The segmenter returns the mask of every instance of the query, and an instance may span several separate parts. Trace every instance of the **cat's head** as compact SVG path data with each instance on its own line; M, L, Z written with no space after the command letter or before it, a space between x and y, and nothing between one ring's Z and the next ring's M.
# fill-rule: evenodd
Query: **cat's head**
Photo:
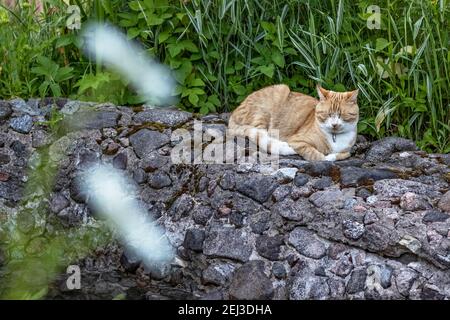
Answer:
M357 103L358 90L347 92L336 92L327 90L318 85L317 88L320 100L315 109L315 118L322 130L333 134L337 134L355 130L359 117L359 109Z

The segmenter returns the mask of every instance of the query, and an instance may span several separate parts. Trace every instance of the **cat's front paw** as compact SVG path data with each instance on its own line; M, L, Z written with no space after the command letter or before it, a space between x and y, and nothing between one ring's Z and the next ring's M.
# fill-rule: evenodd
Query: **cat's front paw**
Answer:
M324 160L327 161L336 161L337 155L338 154L332 153L334 154L329 154L324 157Z

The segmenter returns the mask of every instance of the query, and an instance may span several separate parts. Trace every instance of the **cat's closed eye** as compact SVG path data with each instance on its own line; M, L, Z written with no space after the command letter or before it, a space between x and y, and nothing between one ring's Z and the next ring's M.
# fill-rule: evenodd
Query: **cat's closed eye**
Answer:
M346 113L348 114L344 114L342 117L343 120L348 122L352 122L356 120L358 115L357 113Z

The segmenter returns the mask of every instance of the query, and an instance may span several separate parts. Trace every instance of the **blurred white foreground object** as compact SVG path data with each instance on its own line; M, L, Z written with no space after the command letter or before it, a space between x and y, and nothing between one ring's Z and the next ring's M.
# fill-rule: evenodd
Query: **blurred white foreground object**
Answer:
M172 248L164 234L164 230L153 221L151 219L145 209L139 203L136 197L136 188L127 178L124 174L110 165L96 164L84 173L82 177L82 186L88 197L89 205L99 214L106 218L117 230L126 249L141 260L148 267L172 262L174 255Z
M139 94L143 96L148 103L159 105L166 105L174 102L172 96L175 86L175 82L171 74L170 69L163 65L158 63L149 57L145 50L136 43L127 39L126 35L121 32L113 26L106 24L91 23L87 26L82 35L84 40L84 51L91 57L101 61L121 74L135 87Z

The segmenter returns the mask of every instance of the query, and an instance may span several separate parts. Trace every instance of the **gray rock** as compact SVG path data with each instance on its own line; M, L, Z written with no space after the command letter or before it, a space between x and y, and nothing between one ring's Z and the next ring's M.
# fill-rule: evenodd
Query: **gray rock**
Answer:
M305 172L308 174L312 176L331 176L334 172L338 172L339 168L329 161L310 161L312 162L307 162L304 166Z
M285 168L281 168L277 170L274 174L277 178L277 180L281 183L287 183L293 180L294 180L295 177L298 170L297 168L292 168L289 167Z
M293 280L289 296L291 300L325 300L329 298L330 294L330 288L327 282L327 279L322 277L316 277L306 278L302 276L297 276Z
M354 269L347 284L347 290L346 288L347 293L352 294L362 291L365 289L365 284L367 275L367 271L366 268L357 268L359 269Z
M450 215L446 213L436 210L430 210L426 212L422 219L423 224L424 223L443 222L450 218Z
M141 262L136 256L131 254L127 252L123 252L120 258L120 262L122 266L127 272L131 273L135 273L136 271L139 267L141 263Z
M429 284L425 284L421 292L420 297L421 299L426 300L442 300L446 297L445 296L444 294L440 292L440 290L437 286Z
M194 221L198 224L202 225L206 225L209 220L212 216L213 214L213 210L209 207L201 205L199 205L194 207L192 216Z
M8 164L11 160L10 156L6 153L0 153L0 165L3 165Z
M9 103L10 102L4 101L0 101L0 120L4 120L9 118L10 117L12 113L12 109Z
M272 268L272 273L275 277L279 279L283 279L286 278L287 274L287 271L283 263L277 261L273 263Z
M414 211L430 209L432 207L431 206L425 198L416 194L411 192L406 192L408 193L403 194L400 199L400 207L405 210L410 211Z
M117 143L113 141L110 142L103 146L103 153L107 155L112 155L116 154L119 149L120 149L120 145ZM102 144L106 142L105 140Z
M113 158L113 162L112 162L114 167L121 170L125 170L127 168L128 158L128 157L126 152L122 152L118 154Z
M133 178L136 183L141 184L145 183L147 180L147 176L146 172L142 169L141 168L137 168L137 169L133 171Z
M275 202L278 202L284 199L291 193L292 189L293 188L289 185L281 185L273 192L272 197Z
M384 179L393 179L398 177L394 172L388 170L380 169L369 169L356 167L350 166L352 167L347 167L341 168L341 178L340 182L343 187L351 187L363 185L369 185L376 181Z
M251 244L250 235L246 232L240 229L236 229L232 227L218 225L214 225L208 230L203 249L204 254L208 256L227 258L244 262L248 261L253 249Z
M17 158L24 158L28 157L29 153L28 148L27 150L27 145L18 140L14 140L16 141L13 141L10 147L14 152Z
M269 228L270 221L270 217L267 211L262 211L251 215L248 220L249 220L250 227L252 231L253 232L257 234L261 234Z
M240 300L260 300L271 299L274 293L274 289L271 280L264 274L264 262L262 261L257 260L248 262L236 270L233 276L229 291L230 298Z
M389 159L391 155L395 152L404 151L414 151L418 149L414 142L403 138L393 137L387 137L373 143L366 155L366 160L374 162L381 162Z
M331 278L328 280L328 284L330 289L330 298L335 299L342 299L345 295L345 284L344 280L337 278Z
M365 200L370 196L373 194L366 188L358 188L356 192L356 196L359 197L363 198Z
M152 172L162 167L166 164L168 163L169 159L167 156L163 156L155 152L145 155L145 157L142 161L141 166L146 172Z
M23 114L27 114L31 116L39 115L41 113L39 109L39 100L37 99L29 99L26 103L23 99L17 98L9 101L9 103L12 108L15 112Z
M82 183L80 178L76 178L71 181L71 183L69 189L71 198L77 202L80 203L84 203L86 202L88 198L88 194L83 190Z
M58 213L62 210L68 207L70 204L69 200L63 195L59 193L56 193L52 198L50 202L50 209L53 213L57 214Z
M12 118L10 122L10 127L17 132L26 134L30 132L33 126L33 121L31 116L27 114L19 117Z
M220 180L219 185L225 190L229 190L234 189L236 183L234 174L231 172L227 171L222 177Z
M281 246L283 243L283 236L279 235L271 237L269 236L263 235L256 238L256 249L259 255L270 260L278 260L280 257Z
M10 179L6 182L0 181L0 198L14 202L18 202L21 199L23 187L23 184L15 179Z
M113 111L108 111L101 110L97 111L82 111L76 113L70 117L68 117L74 126L75 129L100 129L110 127L116 127L120 116L119 112ZM73 122L77 121L77 123Z
M187 249L198 252L201 252L203 249L203 243L205 239L205 231L201 229L194 228L186 230L186 233L183 246Z
M299 253L307 257L315 259L319 259L325 256L326 252L326 247L324 243L316 236L314 232L300 227L296 227L289 235L289 243L294 246Z
M308 175L301 173L297 173L297 174L294 179L294 184L298 187L304 186L309 180L310 177Z
M350 255L344 254L337 260L333 266L330 271L339 276L340 277L345 278L353 269L353 265L352 260Z
M48 135L46 131L42 130L34 130L32 134L32 146L33 148L37 148L48 145L51 143L51 137Z
M193 201L192 197L186 194L183 194L175 200L170 209L170 215L174 221L177 221L183 217L188 215L192 209L194 205L194 201Z
M318 190L323 190L331 186L333 182L331 178L331 177L326 176L324 177L323 177L313 181L311 185L312 185L312 187Z
M375 182L373 187L375 192L383 198L399 198L407 192L411 192L418 195L427 196L431 198L435 198L441 195L436 186L424 184L424 183L409 180L397 179L390 179L388 180L380 180Z
M140 159L144 158L154 150L159 148L171 141L168 136L159 132L146 129L142 129L137 132L133 134L129 137L130 142L136 154Z
M183 124L192 119L192 114L187 112L176 110L171 110L159 108L149 109L138 113L133 117L134 123L158 123L166 126L173 127L177 127Z
M277 184L273 177L261 175L246 175L248 176L239 175L236 179L236 189L241 193L260 203L263 203L267 201L272 193L276 188Z
M385 289L389 288L391 285L391 280L393 272L393 268L387 265L383 265L381 268L380 273L380 282L381 286Z
M162 171L157 171L148 175L148 185L154 189L161 189L165 187L168 187L172 185L172 181L168 174Z
M418 277L418 273L413 270L409 268L402 268L396 277L396 285L398 290L400 294L406 297L408 297L410 292L410 290L414 282Z
M312 220L317 211L306 199L300 198L299 200L295 201L290 198L285 198L285 199L277 203L272 207L272 211L277 214L289 220L303 222L308 222Z
M447 191L441 198L438 204L438 207L442 210L450 213L450 191Z
M327 206L331 206L339 209L343 207L345 202L345 197L342 191L333 189L327 189L329 190L320 191L316 192L309 197L309 200L317 207L321 208Z
M357 240L362 237L365 231L365 228L363 224L352 220L343 220L342 224L344 236L352 240Z
M202 274L202 279L204 284L225 285L231 278L235 269L234 265L227 263L213 263L204 270Z

